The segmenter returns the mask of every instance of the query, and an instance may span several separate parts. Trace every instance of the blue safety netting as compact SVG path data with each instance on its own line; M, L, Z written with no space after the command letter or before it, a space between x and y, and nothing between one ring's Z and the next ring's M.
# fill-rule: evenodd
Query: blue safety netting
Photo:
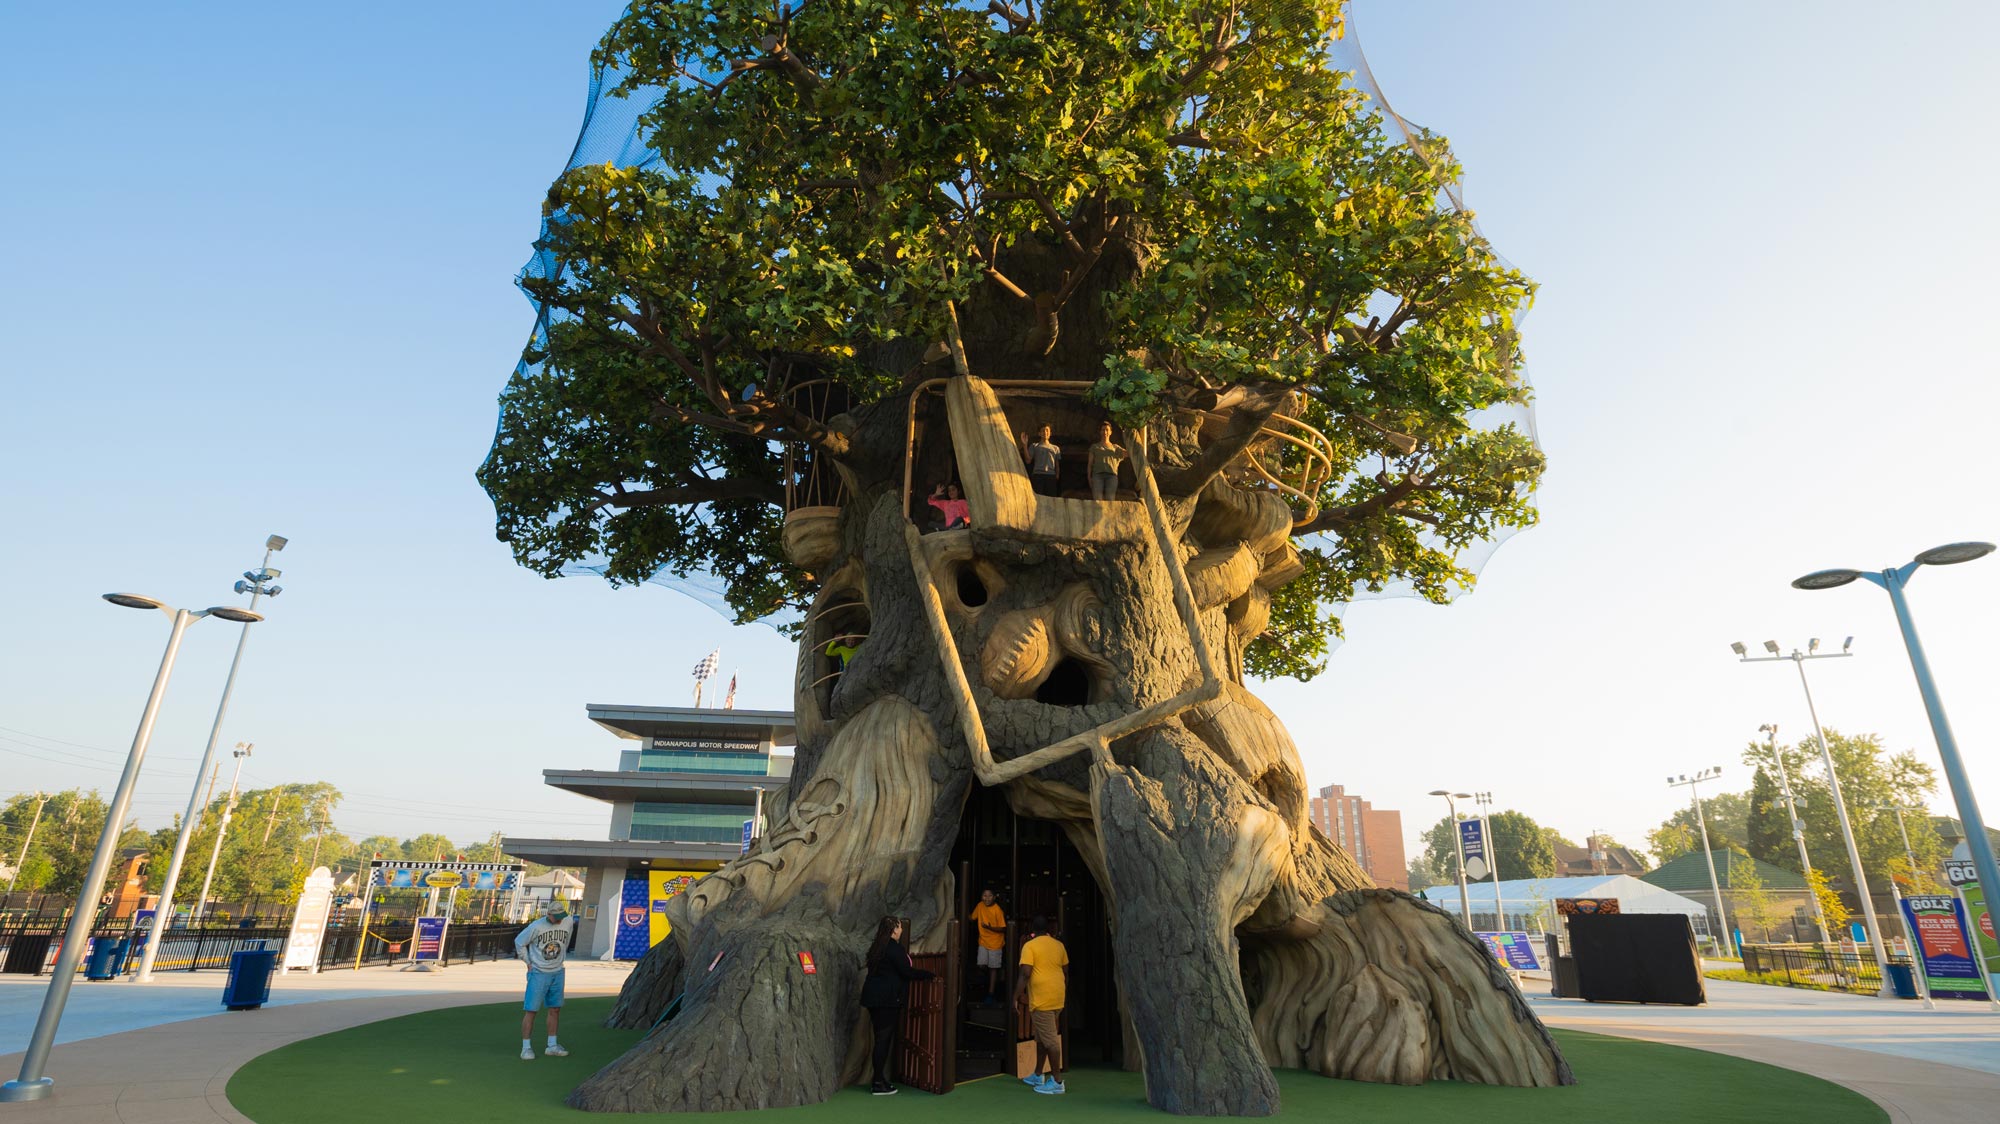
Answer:
M640 122L667 92L659 89L620 90L622 74L613 67L593 67L581 130L564 171L587 165L646 168L658 165L659 155L645 143ZM1381 119L1383 127L1428 160L1429 133L1396 113L1382 92L1362 50L1350 7L1344 36L1333 47L1331 56ZM646 579L696 600L732 621L737 615L726 599L727 584L721 576L700 566L677 570L668 566ZM1496 430L1510 425L1527 434L1539 450L1541 446L1532 405L1507 405L1479 412L1468 419L1475 430ZM558 215L544 221L542 233L516 281L559 277L566 265L547 247L548 223L562 221ZM1476 576L1494 552L1521 528L1503 527L1485 539L1456 549L1457 564ZM531 352L544 355L551 316L564 315L529 296L536 313ZM1356 601L1421 596L1411 581L1399 580L1377 589L1357 590ZM563 574L603 576L611 566L606 558L585 558L563 567ZM782 630L797 623L803 614L790 606L757 621ZM1465 208L1460 185L1447 183L1438 204L1463 212ZM1301 547L1338 548L1337 538L1323 533L1299 539ZM524 357L516 371L523 374L539 373L542 363ZM1341 617L1346 605L1328 606L1329 616ZM1425 544L1449 549L1425 535Z

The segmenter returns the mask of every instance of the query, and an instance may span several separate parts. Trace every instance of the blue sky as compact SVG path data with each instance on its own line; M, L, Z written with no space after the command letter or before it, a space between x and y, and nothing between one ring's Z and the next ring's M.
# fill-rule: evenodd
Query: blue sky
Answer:
M617 742L583 720L586 702L680 703L691 664L718 643L748 706L788 706L790 646L657 587L613 591L588 578L547 582L512 565L473 477L531 314L510 281L529 251L542 193L567 156L584 103L587 51L619 5L578 1L295 8L242 4L18 7L0 44L0 190L15 266L1 276L0 583L11 603L0 645L0 791L112 782L165 636L165 620L105 606L97 594L129 588L194 606L222 602L269 532L287 535L285 592L253 635L223 742L254 741L253 782L327 779L350 793L337 821L348 832L601 835L601 805L542 789L542 767L611 765ZM1813 665L1824 720L1935 756L1885 598L1866 587L1805 595L1785 582L1823 565L1885 566L1944 540L2000 537L1988 430L2000 408L1990 306L2000 221L1984 197L2000 169L1992 139L2000 80L1983 52L2000 34L1991 5L1922 4L1885 21L1866 5L1392 4L1362 0L1356 24L1377 75L1399 111L1451 137L1467 169L1466 196L1499 249L1542 284L1526 335L1550 469L1540 500L1544 521L1495 555L1476 594L1445 610L1403 600L1358 605L1327 676L1261 688L1299 740L1311 777L1404 809L1411 834L1442 812L1429 788L1482 789L1577 838L1599 827L1635 842L1677 804L1662 777L1718 763L1744 788L1737 752L1765 721L1802 735L1805 711L1790 667L1736 665L1727 642L1856 637L1857 658ZM2000 559L1921 575L1911 595L1975 780L2000 819ZM191 631L136 805L150 826L184 803L236 632L213 620Z

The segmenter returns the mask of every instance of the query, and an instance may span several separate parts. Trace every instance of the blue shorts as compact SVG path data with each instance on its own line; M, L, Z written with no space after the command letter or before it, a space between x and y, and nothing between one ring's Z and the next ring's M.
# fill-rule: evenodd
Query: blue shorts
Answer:
M565 972L561 970L551 973L530 970L527 974L527 981L524 1002L524 1011L533 1013L544 1008L560 1009L564 1002L564 980Z

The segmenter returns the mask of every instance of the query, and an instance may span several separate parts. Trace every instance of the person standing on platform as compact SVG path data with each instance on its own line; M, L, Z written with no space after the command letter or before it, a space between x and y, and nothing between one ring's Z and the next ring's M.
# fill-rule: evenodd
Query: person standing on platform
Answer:
M1036 1044L1035 1071L1022 1080L1038 1093L1058 1095L1066 1093L1059 1019L1066 1002L1066 967L1069 962L1065 946L1052 934L1047 917L1036 916L1030 926L1031 939L1022 946L1015 996L1016 1004L1027 1008L1031 1032Z
M558 1042L559 1011L564 1001L565 958L574 934L575 919L569 915L565 903L552 899L545 908L544 916L531 923L518 934L514 943L516 955L527 963L527 978L522 1025L521 1060L533 1060L532 1035L536 1011L546 1010L547 1037L544 1052L547 1056L562 1057L569 1054Z
M909 981L935 978L934 973L915 967L901 943L902 924L897 918L885 916L881 921L865 962L866 972L861 994L861 1004L868 1012L874 1037L872 1058L873 1068L871 1091L873 1095L892 1095L899 1091L888 1079L891 1058Z
M1089 479L1093 497L1098 502L1116 499L1119 467L1128 455L1127 451L1112 441L1113 430L1109 421L1099 423L1096 442L1089 448Z
M981 894L979 903L973 907L970 919L976 926L976 965L987 970L988 988L983 1002L990 1005L997 1002L998 976L1002 968L1006 934L1006 918L991 889L984 889Z
M1052 442L1052 427L1044 425L1032 440L1023 433L1023 457L1030 476L1032 489L1037 495L1059 496L1059 483L1061 448Z

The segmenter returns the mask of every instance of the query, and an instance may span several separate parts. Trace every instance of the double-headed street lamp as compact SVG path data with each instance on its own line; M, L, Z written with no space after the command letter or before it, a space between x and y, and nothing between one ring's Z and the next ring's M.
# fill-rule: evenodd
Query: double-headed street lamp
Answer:
M18 1079L0 1085L0 1102L34 1101L50 1095L54 1081L43 1073L59 1022L87 942L108 869L116 850L137 778L151 738L157 714L185 632L191 623L208 616L247 623L262 619L258 614L243 608L221 606L199 611L172 608L156 599L135 594L117 593L103 595L105 600L124 607L159 610L169 615L173 622L166 648L105 820L103 831L75 902L56 965L25 1054Z
M1693 806L1697 816L1697 822L1720 925L1717 943L1726 955L1737 955L1732 938L1724 900L1721 892L1705 822L1705 815L1698 793L1698 783L1719 778L1723 768L1715 766L1690 775L1671 776L1666 779L1670 787L1690 787Z
M147 936L136 978L136 982L151 982L154 962L164 929L173 917L173 903L187 848L202 808L202 780L209 772L215 756L219 736L250 630L247 621L241 632L207 742L203 759L195 774L193 789L177 835L159 897L154 922ZM281 573L269 566L273 553L283 550L288 540L282 536L272 535L267 538L265 557L258 570L245 572L244 579L234 584L236 593L251 593L249 609L254 611L261 596L275 597L283 590L274 583Z
M1786 803L1793 837L1799 853L1803 875L1806 881L1822 945L1831 944L1831 939L1818 893L1812 888L1813 872L1804 837L1803 822L1798 815L1797 804L1789 784L1789 775L1777 743L1778 727L1774 724L1760 725L1759 730L1768 735L1770 752L1780 779L1782 793Z
M1948 782L1966 837L1966 843L1983 887L1988 887L1989 899L2000 895L2000 872L1985 826L1906 602L1904 586L1920 567L1957 564L1981 558L1995 550L1995 544L1983 542L1959 542L1926 550L1904 565L1871 573L1842 568L1817 571L1792 581L1793 587L1805 590L1822 590L1846 585L1859 578L1888 591L1940 753Z
M1806 650L1783 654L1778 643L1769 639L1763 643L1770 655L1758 657L1748 655L1742 642L1732 643L1731 647L1741 662L1792 661L1797 668L1816 738L1820 746L1829 784L1829 789L1850 861L1856 891L1863 909L1867 939L1885 986L1889 976L1882 932L1877 917L1847 810L1835 764L1817 714L1804 668L1805 662L1813 659L1850 657L1853 639L1850 635L1839 653L1819 653L1819 639L1811 639Z
M1432 790L1429 795L1441 797L1447 800L1449 810L1451 834L1458 867L1457 873L1460 898L1462 920L1467 930L1472 929L1464 855L1458 824L1459 820L1455 803L1455 799L1472 799L1472 794L1460 792L1454 793L1447 790Z

